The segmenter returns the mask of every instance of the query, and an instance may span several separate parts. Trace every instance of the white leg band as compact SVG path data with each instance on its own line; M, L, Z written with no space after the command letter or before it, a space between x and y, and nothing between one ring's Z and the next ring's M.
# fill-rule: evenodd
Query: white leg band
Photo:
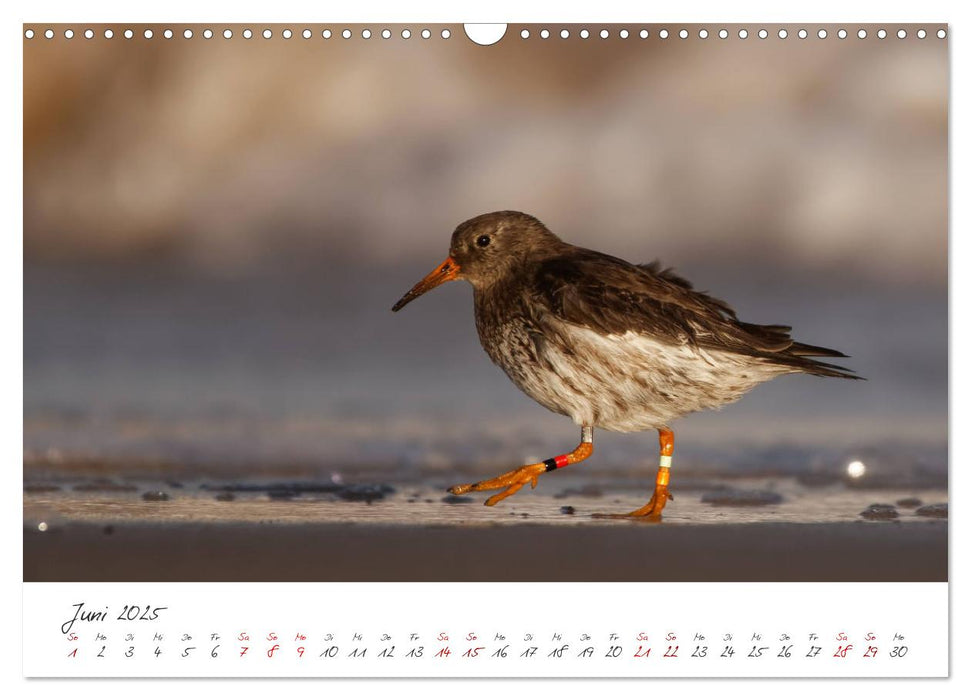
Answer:
M667 455L660 455L659 466L661 467L670 468L672 461L672 457Z

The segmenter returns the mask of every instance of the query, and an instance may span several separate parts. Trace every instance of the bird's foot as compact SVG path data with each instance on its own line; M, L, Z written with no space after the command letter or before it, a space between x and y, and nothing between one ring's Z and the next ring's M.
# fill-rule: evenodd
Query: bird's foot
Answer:
M598 518L621 519L631 519L650 522L660 522L662 519L662 512L668 500L675 500L666 486L658 485L649 502L637 510L624 514L606 514L596 513L591 517Z
M524 486L529 483L534 489L539 476L547 470L547 466L542 463L537 463L523 466L517 469L488 480L469 484L462 484L450 487L448 491L455 495L460 495L474 491L505 489L503 491L488 498L485 502L485 506L492 506L504 499L516 493Z

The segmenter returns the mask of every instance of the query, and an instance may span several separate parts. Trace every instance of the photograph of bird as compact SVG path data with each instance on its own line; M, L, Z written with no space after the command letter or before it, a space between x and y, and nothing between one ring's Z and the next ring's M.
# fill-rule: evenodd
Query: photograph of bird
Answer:
M813 358L846 358L840 351L793 341L789 326L749 324L739 320L729 304L694 289L689 282L656 262L640 265L564 242L533 216L515 211L499 211L471 218L454 229L447 259L405 294L391 309L397 311L429 290L451 280L464 279L473 286L475 321L482 348L519 389L547 409L571 418L581 429L580 443L572 452L515 469L494 478L450 488L452 494L501 489L484 503L490 507L529 484L534 488L540 475L587 459L593 452L593 428L619 432L657 430L661 453L652 497L641 509L614 517L659 520L668 500L671 463L674 445L673 421L684 415L729 404L763 382L790 372L860 380L850 369Z

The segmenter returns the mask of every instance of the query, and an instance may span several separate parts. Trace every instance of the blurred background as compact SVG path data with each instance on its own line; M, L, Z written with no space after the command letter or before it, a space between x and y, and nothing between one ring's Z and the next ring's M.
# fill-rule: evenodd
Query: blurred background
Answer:
M826 472L863 457L874 474L947 478L947 229L948 43L937 38L855 37L808 38L757 38L659 39L657 26L630 26L630 38L575 35L539 38L540 27L511 25L498 45L477 47L457 24L441 39L442 25L408 27L412 38L360 34L322 39L323 26L293 26L294 37L241 36L244 26L230 26L235 36L183 39L180 25L172 39L121 36L80 36L70 39L24 41L24 446L28 471L92 464L108 472L132 468L235 475L385 471L391 475L444 474L511 466L562 452L576 444L576 428L521 395L480 349L473 324L471 290L464 282L442 287L394 316L390 304L445 257L452 229L466 218L500 208L535 214L565 240L639 262L657 258L735 307L743 321L791 324L798 340L841 349L867 383L794 376L776 379L723 411L688 417L677 424L679 465L687 472ZM641 472L656 461L656 436L600 434L596 470Z

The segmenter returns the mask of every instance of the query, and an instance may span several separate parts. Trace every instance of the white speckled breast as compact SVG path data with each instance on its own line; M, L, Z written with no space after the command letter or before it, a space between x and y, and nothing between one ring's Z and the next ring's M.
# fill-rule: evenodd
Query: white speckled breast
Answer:
M532 323L523 318L487 325L481 324L477 315L477 325L483 346L491 358L523 392L550 410L570 417L575 423L620 432L629 432L668 427L674 419L694 411L716 408L735 401L758 384L792 370L746 355L661 342L648 336L630 331L622 335L601 335L591 330L546 317L541 323Z

